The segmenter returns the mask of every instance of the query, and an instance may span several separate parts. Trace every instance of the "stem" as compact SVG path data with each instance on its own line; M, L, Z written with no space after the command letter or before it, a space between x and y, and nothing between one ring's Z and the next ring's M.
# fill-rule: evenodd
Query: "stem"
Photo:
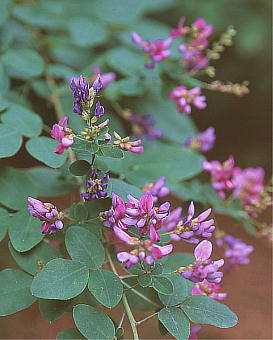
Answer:
M123 294L122 299L123 305L128 318L131 325L132 330L134 338L134 340L139 340L138 334L136 326L136 322L133 315L131 310L127 299L125 295L126 294ZM108 249L107 248L105 249L107 258L110 266L113 272L118 276L118 274L112 260Z
M139 325L145 321L149 319L158 314L158 312L156 312L143 319L135 323L138 325Z

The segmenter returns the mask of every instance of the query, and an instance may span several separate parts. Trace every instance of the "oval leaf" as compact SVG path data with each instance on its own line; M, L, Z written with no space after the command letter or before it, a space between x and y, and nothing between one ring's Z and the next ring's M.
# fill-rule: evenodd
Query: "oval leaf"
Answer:
M79 330L83 335L89 339L108 340L113 340L115 336L115 329L114 325L112 321L106 314L99 310L93 307L82 304L78 304L73 310L73 317L76 325Z
M73 175L77 176L81 176L85 175L88 171L90 169L91 165L90 163L84 160L77 160L70 165L69 170Z
M65 340L72 339L70 340L81 339L85 339L79 331L75 328L70 328L72 329L67 329L60 332L56 335L57 340Z
M39 302L39 309L42 316L45 320L50 322L54 321L60 317L67 309L69 306L71 302L71 300L52 300L40 299Z
M96 236L84 228L73 226L67 230L65 238L65 242L67 250L72 259L76 260L81 262L91 269L96 269L102 266L105 258L105 255L103 247L101 243Z
M28 307L33 304L36 299L35 297L31 295L30 289L31 283L33 278L29 275L19 270L13 269L6 269L0 272L0 284L1 288L0 293L0 316L6 316L15 313Z
M100 303L109 308L111 308L117 305L121 299L123 291L123 286L119 277L112 272L107 270L98 270L91 273L89 278L88 287L90 291Z
M160 321L169 332L177 339L188 339L190 332L190 323L188 319L182 311L177 308L173 307L167 307L159 311L158 317Z
M231 327L236 325L238 321L236 314L231 311L227 306L212 299L206 296L202 295L195 295L187 298L182 302L181 307L186 314L194 323L201 324L208 324L216 326L216 327L225 328Z
M23 141L22 137L14 128L9 126L5 124L0 124L0 158L10 157L16 154L19 150L21 146Z
M52 299L67 300L72 298L78 295L83 291L87 284L89 274L87 269L82 263L74 261L62 259L54 259L49 262L46 265L43 269L34 279L31 288L32 294L40 298L47 299Z
M159 276L154 276L152 282L153 288L159 292L160 293L165 295L169 295L173 293L174 292L174 288L172 282L167 277Z
M173 306L178 304L182 302L189 294L189 288L187 282L188 280L185 279L178 274L171 274L167 276L172 283L173 285L174 290L172 294L171 295L167 295L160 293L158 293L159 298L164 305L169 306Z

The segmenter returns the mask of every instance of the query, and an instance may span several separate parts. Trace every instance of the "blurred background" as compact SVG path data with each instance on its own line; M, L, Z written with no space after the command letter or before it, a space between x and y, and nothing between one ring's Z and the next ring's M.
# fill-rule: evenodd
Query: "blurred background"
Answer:
M216 79L224 82L228 80L240 83L244 80L250 81L250 94L240 97L232 95L204 90L208 104L208 108L192 115L193 119L199 130L203 130L210 126L215 126L217 139L214 149L205 155L210 159L226 160L231 153L235 156L236 162L241 168L261 166L265 168L267 180L271 175L271 23L271 0L189 0L162 0L151 2L150 10L142 14L144 18L175 27L180 16L186 16L186 24L193 22L197 17L201 16L215 27L214 37L218 37L227 26L233 25L237 32L233 45L224 52L221 59L213 63L216 69ZM227 305L239 315L239 325L230 329L223 330L210 326L204 326L198 337L205 339L272 339L272 258L271 249L266 240L256 239L246 234L227 217L218 216L218 221L224 229L236 237L242 238L247 243L256 246L249 265L243 265L225 277L223 291L228 293ZM121 17L121 21L126 17L130 24L125 20L120 23L120 27L126 26L126 31L135 30L139 23L135 13L138 9L134 0L121 1L117 0L85 1L70 0L54 2L50 0L42 0L45 13L35 9L36 5L40 6L41 1L13 1L10 17L0 26L0 36L2 43L8 29L19 22L27 33L30 26L37 28L42 21L41 30L44 34L48 30L52 36L57 31L54 44L50 45L51 52L57 63L65 59L67 63L76 64L77 72L92 64L91 58L96 58L97 53L102 52L105 46L79 47L68 34L58 28L58 18L64 14L64 21L79 15L94 17L99 23L109 20L115 7L115 15ZM67 313L50 325L39 316L37 303L27 310L0 319L0 339L26 338L37 339L54 338L57 331L74 326L71 316ZM18 167L28 167L39 164L22 151L3 163ZM157 331L155 319L141 325L142 338L153 339L166 338ZM6 241L0 244L0 269L15 265L7 251ZM54 122L54 115L50 116L50 110L45 107L39 109L48 122ZM16 40L28 39L31 46L33 36L23 32ZM65 207L67 197L54 198L61 208ZM22 4L32 7L30 13L19 10ZM34 104L37 108L40 102L34 95ZM271 217L267 214L262 218L269 223ZM220 256L215 251L215 259ZM89 34L97 34L95 30Z

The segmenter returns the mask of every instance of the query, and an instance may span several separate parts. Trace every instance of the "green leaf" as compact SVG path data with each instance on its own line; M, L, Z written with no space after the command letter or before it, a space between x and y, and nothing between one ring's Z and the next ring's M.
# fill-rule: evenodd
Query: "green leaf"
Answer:
M36 114L30 110L20 105L12 104L8 109L1 117L2 121L6 124L13 128L21 134L27 137L38 137L42 130L42 125L43 123L41 118Z
M80 225L81 227L86 229L92 233L99 239L101 238L102 234L102 226L101 222L98 221L96 222L81 223Z
M173 294L174 290L174 287L171 280L164 276L154 276L152 280L152 285L154 289L158 292L162 294L167 295Z
M188 280L185 279L178 274L169 274L171 275L167 275L168 279L172 282L173 286L173 292L171 295L167 295L160 293L158 293L159 298L164 305L169 306L173 306L177 305L183 301L189 294L189 287L187 283Z
M94 168L100 170L105 173L106 172L110 171L109 170L109 168L105 162L101 160L97 159L96 159L94 163Z
M36 298L31 295L30 288L32 280L31 276L19 270L13 269L5 269L0 272L0 284L1 288L0 293L0 316L6 316L15 313L24 309L28 307L33 304Z
M8 91L10 87L10 79L0 60L0 80L1 78L0 87L0 91L1 95L3 95L8 92ZM7 101L6 103L5 100L1 99L1 111L2 110L5 108L3 106L7 107ZM4 106L2 103L5 102L5 104Z
M48 65L48 72L52 74L54 77L59 78L68 79L71 77L76 77L77 75L77 73L71 68L67 66L60 64L52 64Z
M195 261L195 257L192 254L188 253L176 253L163 258L162 262L164 265L163 269L164 273L168 273L174 271L179 267L184 266L186 266L194 262Z
M68 27L73 43L78 46L83 47L87 47L92 46L99 45L103 43L107 40L108 36L108 32L101 23L93 19L86 18L82 17L76 17L69 20Z
M18 132L18 131L8 125L4 124L0 124L0 158L3 158L10 157L16 154L19 150L21 146L23 141L22 137Z
M44 236L41 232L41 221L29 214L27 210L24 210L13 215L13 216L10 220L9 228L8 231L10 239L12 245L16 250L20 252L24 252L30 250L42 240Z
M69 305L72 302L69 300L52 300L40 299L39 302L39 309L42 316L46 321L50 322L54 321L60 317L67 309Z
M50 299L67 300L72 298L78 295L83 291L87 284L89 275L88 269L81 263L76 261L61 259L54 259L49 262L46 265L43 269L34 279L31 287L31 291L34 296L45 299Z
M212 299L206 296L202 295L195 295L187 298L181 303L181 307L185 313L194 323L201 324L208 324L213 325L217 327L224 328L232 327L236 325L238 321L236 314L231 311L227 306Z
M73 150L76 152L85 152L90 153L92 154L97 152L99 148L99 147L94 141L90 141L82 139L77 139L79 138L75 139L74 138L74 142L72 146L72 150Z
M52 246L48 243L43 241L29 251L23 253L17 252L9 242L9 250L15 261L21 268L32 275L36 275L40 271L41 267L45 265L48 262L53 259L61 256L60 252L56 248Z
M62 165L63 165L66 159L66 151L61 155L57 155L54 151L55 148L59 143L51 138L42 136L43 137L38 137L28 140L26 144L26 148L30 155L35 158L47 165L53 168L58 168Z
M77 160L70 165L69 170L73 175L78 176L82 176L86 174L90 169L91 168L91 164L88 162L84 160Z
M3 208L0 208L0 240L1 242L4 238L7 232L10 218L8 211Z
M137 281L138 279L138 283L143 287L153 286L152 285L152 277L150 275L146 274L143 275L139 276L138 275Z
M100 303L109 308L116 306L120 302L123 292L123 286L119 277L112 272L107 270L97 270L90 273L88 285L88 288L90 291Z
M88 211L88 219L91 219L98 218L101 211L102 212L108 210L109 210L111 203L111 199L109 198L102 198L104 199L100 199L91 201L86 201L84 204L84 205Z
M35 50L29 49L22 49L18 50L10 49L2 55L2 61L7 68L8 72L11 76L15 78L24 79L28 80L30 78L38 76L44 71L44 62L42 58Z
M123 151L116 147L112 147L106 146L105 147L101 146L100 148L101 156L106 157L113 158L117 158L119 159L124 157Z
M167 307L165 308L160 310L158 317L160 321L164 326L176 339L187 340L189 336L190 332L190 323L186 316L185 315L180 309L173 307Z
M74 206L73 215L74 213L74 219L76 219L78 221L84 221L86 220L88 216L88 212L84 205L81 203L79 203Z
M75 187L75 183L69 182L62 174L61 170L53 169L46 167L33 167L35 168L30 168L25 171L29 176L29 177L36 189L37 195L46 196L50 196L50 197L59 195L63 195L68 193L72 191Z
M13 168L1 166L0 169L0 202L5 206L15 210L24 209L26 208L27 201L26 200L28 196L36 196L36 191L29 177L24 170L18 170Z
M103 247L101 243L96 236L87 230L83 228L75 226L72 226L67 230L65 238L65 242L67 250L72 259L79 261L84 264L91 269L96 269L102 266L104 261L105 255Z
M56 339L59 340L68 340L85 339L79 331L75 328L71 328L62 331L57 334Z
M113 340L115 336L115 329L114 325L112 321L106 314L99 310L93 307L83 304L78 304L73 310L73 317L76 325L80 332L86 337L90 339L95 339L102 340L100 339L108 340L106 339Z
M127 195L131 195L138 199L145 193L142 191L137 187L131 184L129 184L119 179L113 178L111 178L109 182L110 184L111 182L112 186L111 192L113 192L119 196L124 200L127 200Z

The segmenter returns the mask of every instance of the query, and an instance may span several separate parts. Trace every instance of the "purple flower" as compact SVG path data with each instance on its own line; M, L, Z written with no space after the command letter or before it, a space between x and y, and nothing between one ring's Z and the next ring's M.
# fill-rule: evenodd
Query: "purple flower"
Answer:
M234 160L233 156L230 156L228 160L227 160L221 164L218 160L214 160L210 162L206 161L203 161L203 166L204 170L210 172L212 179L212 187L221 198L225 199L226 195L225 191L227 190L231 190L235 187L234 186L232 179L234 171Z
M204 109L206 106L206 102L205 104L206 97L201 95L201 89L198 87L193 88L189 90L184 86L181 86L174 88L168 95L169 98L174 100L177 106L178 111L181 113L190 114L191 112L191 105L192 105L199 109Z
M188 33L190 29L189 28L184 26L185 21L185 17L181 17L178 22L177 28L171 30L170 35L171 37L176 38L180 37Z
M105 173L101 179L100 180L98 171L94 169L91 174L90 178L86 181L87 191L88 192L82 193L79 195L86 200L93 200L107 197L107 192L106 190L108 185L109 177L109 173Z
M132 127L133 135L137 137L137 138L141 138L145 137L149 140L153 140L159 138L164 134L161 130L155 129L152 127L156 124L155 123L152 119L152 115L140 115L134 112L129 111L128 115L127 117L127 113L125 118L131 123L132 123Z
M264 189L264 168L248 168L243 170L239 168L235 168L233 174L233 180L232 178L234 189L232 194L234 198L238 197L241 198L244 206L255 203L259 203L261 200L261 194Z
M35 217L38 218L43 222L41 227L42 233L47 233L55 235L57 231L63 229L63 222L62 224L63 215L62 213L58 211L56 207L50 203L44 203L38 200L31 197L28 197L28 203L30 204L27 208L30 214Z
M56 140L61 144L56 147L54 152L58 154L63 154L64 150L69 148L74 142L73 137L74 139L74 135L71 129L67 127L68 117L64 116L59 122L58 124L54 124L52 128L50 133L52 138Z
M208 282L207 280L203 280L202 282L198 283L197 282L191 292L192 295L200 295L198 294L206 295L211 298L215 300L225 300L227 296L227 294L225 293L220 293L220 292L222 288L220 284Z
M153 197L153 201L156 202L158 201L158 197L159 198L166 196L170 193L170 189L165 186L165 182L166 178L167 177L163 176L153 183L147 184L144 185L143 190L146 194L151 194Z
M191 264L186 267L182 267L178 268L177 272L182 276L187 279L191 280L192 282L197 283L202 282L205 278L208 282L215 283L220 283L224 273L218 271L219 268L223 266L225 260L221 259L217 261L213 261L209 259L211 255L212 251L212 242L205 240L198 244L195 249L194 254L196 261L192 264Z
M191 327L190 332L190 336L189 334L188 340L198 340L198 333L201 329L201 326L197 325L198 326Z
M112 228L116 226L117 227L121 229L127 229L127 225L123 222L123 218L125 218L126 211L126 207L124 201L117 195L113 192L112 195L112 205L109 211L103 212L100 216L104 226Z
M98 118L99 118L104 115L104 107L100 104L99 100L96 104L96 107L94 111L94 115Z
M200 150L204 152L208 151L213 148L215 141L216 137L215 135L215 131L214 127L209 127L208 129L200 133L195 137L189 137L185 140L184 145L186 147L190 149L196 150Z
M232 266L236 266L240 264L248 264L250 261L248 257L250 253L254 250L253 246L248 245L243 242L239 239L232 237L234 236L228 235L224 235L224 236L216 239L216 244L220 247L224 247L225 250L224 255L227 259L228 263ZM229 266L227 269L229 270Z
M140 139L136 141L131 142L129 136L123 138L118 134L115 132L114 131L114 136L116 139L113 143L113 144L118 146L121 150L128 151L135 153L143 153L144 151L144 147L140 144L142 144L142 140Z
M93 69L94 74L95 74L94 78L99 75L100 75L100 77L103 89L104 88L106 88L109 83L113 82L116 78L116 74L114 72L110 72L108 73L102 74L100 69L99 66L94 66Z
M137 45L141 47L142 47L143 52L147 54L151 60L151 62L145 64L145 67L150 68L154 68L155 63L157 62L161 62L163 61L171 55L171 50L169 49L173 41L173 37L168 37L167 39L163 40L157 40L153 42L145 41L135 32L131 32L132 41Z
M206 23L205 19L201 18L203 17L198 17L194 22L192 25L192 27L194 34L198 37L208 38L213 32L213 25L209 24Z

